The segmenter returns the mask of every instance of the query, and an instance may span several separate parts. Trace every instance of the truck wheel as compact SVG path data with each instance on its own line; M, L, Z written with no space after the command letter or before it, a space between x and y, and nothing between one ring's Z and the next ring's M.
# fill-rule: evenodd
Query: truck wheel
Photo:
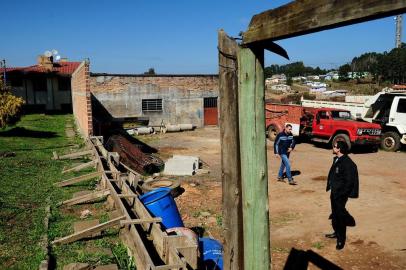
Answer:
M395 132L390 131L383 134L381 141L381 148L386 151L390 151L393 152L397 151L400 147L400 136Z
M344 141L347 145L348 147L348 151L352 150L351 149L351 143L348 135L344 134L338 134L333 138L332 143L332 148L336 142L340 141Z
M269 140L274 141L277 135L277 130L275 126L271 125L270 125L267 130L267 135Z

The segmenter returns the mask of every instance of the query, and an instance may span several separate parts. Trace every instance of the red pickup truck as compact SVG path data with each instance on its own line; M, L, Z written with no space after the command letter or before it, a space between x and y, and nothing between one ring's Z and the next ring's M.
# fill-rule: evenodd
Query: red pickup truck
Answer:
M288 123L292 125L292 131L294 136L298 136L308 138L316 142L321 142L333 144L338 141L345 141L350 149L354 145L367 145L372 146L375 151L380 144L381 126L377 124L352 120L350 112L345 110L326 108L309 108L296 105L289 105L266 103L266 125L268 138L273 141L277 134L283 130L284 126Z

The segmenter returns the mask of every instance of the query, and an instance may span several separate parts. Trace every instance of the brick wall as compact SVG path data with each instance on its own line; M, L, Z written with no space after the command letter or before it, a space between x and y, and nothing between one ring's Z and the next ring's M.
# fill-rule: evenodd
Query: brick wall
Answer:
M163 122L166 124L192 124L201 128L204 124L204 98L218 97L218 75L132 75L110 74L100 74L92 73L90 77L90 87L92 93L100 104L113 118L138 117L149 118L149 125L159 125ZM162 111L154 112L146 112L142 110L142 99L157 99L162 100ZM98 114L93 116L98 119Z
M71 83L72 93L72 105L75 121L82 136L87 137L93 134L93 128L92 109L91 102L90 81L89 64L87 61L83 61L81 64L72 75Z

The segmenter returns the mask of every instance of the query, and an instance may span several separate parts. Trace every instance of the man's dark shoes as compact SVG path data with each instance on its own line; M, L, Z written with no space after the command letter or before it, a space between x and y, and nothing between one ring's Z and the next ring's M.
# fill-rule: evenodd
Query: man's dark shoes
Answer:
M337 238L337 236L335 232L329 234L325 234L325 237L330 238Z
M282 177L279 177L278 176L277 181L281 182L285 182L285 181Z
M344 248L345 243L343 242L338 241L336 246L336 250L340 250Z

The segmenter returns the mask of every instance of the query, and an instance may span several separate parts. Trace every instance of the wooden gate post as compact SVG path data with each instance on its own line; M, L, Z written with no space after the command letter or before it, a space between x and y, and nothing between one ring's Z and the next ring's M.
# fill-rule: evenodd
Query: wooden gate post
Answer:
M239 79L238 107L239 111L240 152L241 160L242 195L243 217L244 223L243 227L244 237L244 263L245 269L266 270L270 269L270 245L269 222L268 180L267 171L267 161L265 128L264 85L264 51L262 48L255 50L248 48L240 48L238 55Z
M220 30L218 34L219 66L220 114L221 161L222 184L223 217L224 239L224 252L223 261L225 270L243 270L243 227L241 197L240 151L239 144L238 103L238 75L237 56L238 46L235 41L227 36L223 30Z

